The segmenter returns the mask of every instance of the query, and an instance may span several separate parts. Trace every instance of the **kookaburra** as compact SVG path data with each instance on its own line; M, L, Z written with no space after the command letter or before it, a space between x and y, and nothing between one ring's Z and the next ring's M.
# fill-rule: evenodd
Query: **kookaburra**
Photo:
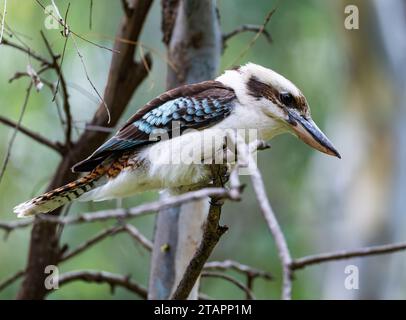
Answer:
M212 154L224 148L223 139L215 139L221 142L212 144L202 143L224 136L227 130L254 129L259 140L268 140L277 135L286 132L292 133L312 147L320 151L341 158L332 144L312 120L309 107L305 97L293 83L274 71L252 63L227 71L214 80L179 87L164 93L149 102L130 118L118 132L95 151L86 159L73 166L73 172L87 172L87 174L75 181L16 206L14 210L20 217L49 212L76 199L86 201L98 201L130 196L143 191L170 188L174 189L196 185L211 180L210 160L206 161ZM173 161L184 150L195 150L203 145L198 162ZM162 133L167 133L167 139L158 138ZM175 133L177 126L179 133Z

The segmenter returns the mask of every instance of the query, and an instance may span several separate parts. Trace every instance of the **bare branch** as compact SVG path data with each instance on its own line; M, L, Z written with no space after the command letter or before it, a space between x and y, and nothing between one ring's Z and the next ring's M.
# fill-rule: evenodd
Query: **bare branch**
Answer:
M406 250L406 242L399 243L374 246L362 248L351 250L344 250L336 252L331 252L320 254L312 255L296 259L292 261L290 266L292 270L298 270L310 265L333 261L338 260L348 259L358 257L371 256L376 255L387 254L404 250Z
M17 130L36 141L39 143L44 145L56 151L62 155L63 155L64 151L64 149L59 143L51 141L37 133L34 132L29 129L26 128L13 121L6 118L0 115L0 123L4 123L3 124L13 128L17 128Z
M111 120L111 116L110 111L107 105L107 104L93 83L88 73L87 68L82 55L80 52L76 42L72 37L73 42L82 65L87 79L89 83L99 98L101 102L105 108L108 118L107 124L108 122L109 124Z
M187 299L211 253L223 234L227 231L228 227L219 225L221 213L221 209L224 202L223 199L217 196L211 195L210 198L210 207L206 222L205 222L203 231L202 240L197 250L185 271L183 276L171 298L175 300L182 300ZM216 173L213 172L213 182L215 186L223 185L220 171L223 166L216 166L221 169Z
M73 250L64 254L63 255L60 259L60 262L66 261L88 249L95 244L99 242L109 236L114 235L120 232L125 231L125 228L121 226L113 226L102 231L97 234L77 247Z
M7 278L1 282L0 283L0 291L1 291L16 281L24 275L25 271L24 270L20 270L13 275Z
M32 87L32 82L30 82L30 84L26 90L26 93L23 104L18 121L16 124L15 129L11 138L8 145L5 157L4 158L2 166L0 170L0 183L3 177L8 163L11 152L12 147L20 127L28 102Z
M244 274L253 278L259 277L263 278L267 280L272 280L273 278L272 274L268 272L246 265L240 263L236 261L230 260L223 261L217 261L207 262L204 266L204 270L222 270L220 271L234 270L240 273Z
M232 283L245 292L249 300L254 300L255 298L251 290L246 286L242 283L236 279L226 274L215 272L204 272L200 275L203 277L212 277L221 278L226 280Z
M263 23L258 30L258 31L255 35L251 40L247 46L237 57L231 65L235 65L241 58L243 58L250 49L254 44L259 37L264 31L266 26L277 9L277 7L275 7L275 8L268 12Z
M283 282L282 299L291 299L292 277L292 273L290 267L292 260L285 238L270 204L267 196L265 186L262 177L250 152L249 148L241 138L230 135L230 137L234 142L236 144L239 155L241 155L245 163L248 164L251 171L250 176L259 206L267 222L269 230L274 238L282 266L283 274Z
M4 0L4 6L3 10L1 26L0 35L0 45L2 42L3 34L4 32L5 20L7 9L7 0Z
M65 133L66 145L69 147L71 143L72 127L72 120L71 109L69 101L69 96L67 87L65 79L63 75L62 70L57 60L59 56L54 53L50 44L42 30L40 32L47 49L53 61L52 66L55 70L57 74L58 78L58 83L60 82L62 88L63 98L63 109L65 114L66 120L65 118L66 126ZM54 96L55 98L57 88L54 91Z
M147 297L147 290L143 287L135 282L130 280L130 277L112 273L104 271L86 270L82 270L78 271L74 271L65 273L59 276L59 285L61 286L67 284L71 282L80 280L80 281L100 283L108 283L113 291L116 286L122 287L140 296L141 298L146 299Z
M80 39L91 44L100 48L105 49L112 52L117 53L121 53L117 50L113 49L103 46L85 38L79 34L70 29L64 22L63 19L60 19L54 15L50 12L47 13L54 18L64 29L65 30L69 30L70 34L71 33ZM34 0L45 10L46 10L46 7L38 0Z
M89 18L89 28L91 31L92 27L92 22L93 6L93 0L90 0Z
M40 62L44 65L48 66L52 66L53 64L53 62L51 62L41 56L37 54L32 50L30 48L26 48L17 44L13 42L8 41L7 39L3 39L3 45L6 45L14 48L27 54L31 57Z
M81 214L77 216L65 217L58 217L47 214L43 214L36 216L41 220L65 225L70 224L77 224L87 222L103 221L110 219L122 219L131 218L158 211L162 209L201 199L210 196L218 198L227 198L231 200L239 200L232 197L228 189L222 188L206 188L190 192L180 195L148 203L128 209L118 209L106 210L90 213Z
M261 31L262 25L257 25L245 24L238 27L232 31L223 35L223 46L225 46L226 42L233 37L241 33L246 32L254 32L262 34L267 40L270 43L272 43L272 38L270 33L265 29L262 30L262 33Z
M124 224L123 227L126 232L133 238L139 242L146 250L151 251L152 251L153 245L153 243L147 238L134 226L130 224Z
M6 231L7 233L15 230L16 229L24 228L31 225L33 221L31 220L33 219L26 219L24 220L17 220L9 222L0 222L0 229L2 229Z

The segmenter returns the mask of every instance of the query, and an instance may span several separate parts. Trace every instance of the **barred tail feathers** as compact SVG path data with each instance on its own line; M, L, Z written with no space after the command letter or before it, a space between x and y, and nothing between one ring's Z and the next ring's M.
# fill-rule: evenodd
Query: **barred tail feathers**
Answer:
M103 184L103 178L105 171L100 165L90 173L80 178L61 187L57 188L37 197L18 205L13 209L19 218L30 216L40 213L46 213L54 210L78 198L83 194Z

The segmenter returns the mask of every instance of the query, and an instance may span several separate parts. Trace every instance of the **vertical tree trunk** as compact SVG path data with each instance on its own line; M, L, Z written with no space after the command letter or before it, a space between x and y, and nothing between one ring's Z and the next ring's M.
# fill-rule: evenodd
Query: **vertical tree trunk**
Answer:
M217 73L221 56L222 40L215 0L173 0L171 1L162 1L163 15L163 25L164 41L168 47L168 59L176 68L168 67L167 84L168 89L176 87L183 84L194 83L214 78ZM208 213L208 198L201 201L172 208L159 213L156 222L149 287L149 299L168 299L178 284L186 268L197 248L202 237L202 227ZM197 299L198 283L190 294L189 299ZM168 190L160 195L164 197L176 191Z

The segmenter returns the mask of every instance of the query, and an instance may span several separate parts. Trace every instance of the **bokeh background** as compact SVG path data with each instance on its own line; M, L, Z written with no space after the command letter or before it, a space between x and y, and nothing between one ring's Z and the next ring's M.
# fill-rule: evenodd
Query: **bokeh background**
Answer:
M294 257L315 253L402 241L406 228L404 208L406 192L406 94L406 2L401 0L343 1L308 0L304 1L281 0L279 7L266 28L272 35L273 43L269 44L263 36L259 38L238 64L251 61L274 69L290 79L302 89L312 109L313 118L332 140L342 156L340 160L318 153L291 136L285 135L272 139L272 149L259 153L259 163L271 202L276 212ZM406 252L397 254L335 262L309 267L296 273L293 294L295 299L317 299L406 298ZM215 250L211 260L232 259L273 272L277 278L273 281L255 280L254 291L258 299L278 298L280 294L280 267L274 243L256 203L252 188L248 186L241 203L226 203L222 219L230 228ZM56 153L19 133L13 147L9 164L0 186L0 220L14 220L13 206L43 191L58 162ZM79 269L99 269L130 275L135 280L147 286L150 254L123 233L105 240L86 252L60 266L61 272ZM165 90L165 48L162 44L160 2L155 0L142 34L142 42L153 50L153 67L150 75L136 93L121 123L141 106ZM71 0L69 23L77 32L94 41L110 46L122 14L120 1L95 0L93 8L93 29L89 30L88 21L89 1ZM8 1L7 24L37 51L47 55L39 31L43 28L55 49L62 50L64 40L57 30L45 30L43 10L32 0ZM0 44L0 113L12 119L18 119L29 79L23 79L9 84L8 80L18 71L25 71L29 62L26 55ZM97 108L98 100L87 81L74 46L70 41L66 51L63 67L70 91L73 116L79 133ZM46 88L32 94L23 119L24 125L54 140L63 139L63 133L50 92ZM276 5L276 1L218 0L222 29L226 33L241 24L261 24L267 12ZM6 239L0 239L0 280L25 266L30 232L28 228L12 232ZM134 295L118 287L112 296L108 286L75 282L49 295L49 299L133 299ZM78 42L90 75L97 88L102 92L106 81L111 54L85 42ZM72 248L110 224L109 222L66 227L61 238ZM223 280L204 278L201 291L215 298L244 298L244 294ZM253 33L245 33L230 39L222 59L221 68L229 67L253 37ZM346 30L344 9L350 3L359 8L359 30ZM345 290L345 267L350 264L359 267L359 290ZM116 207L117 203L113 202L73 204L70 214ZM131 221L148 237L152 237L155 216L151 215ZM12 130L0 124L0 159L4 158ZM123 206L130 207L158 197L155 192L123 200ZM0 293L0 299L13 299L21 282L17 282ZM58 0L63 13L69 1ZM232 274L243 281L240 275Z

